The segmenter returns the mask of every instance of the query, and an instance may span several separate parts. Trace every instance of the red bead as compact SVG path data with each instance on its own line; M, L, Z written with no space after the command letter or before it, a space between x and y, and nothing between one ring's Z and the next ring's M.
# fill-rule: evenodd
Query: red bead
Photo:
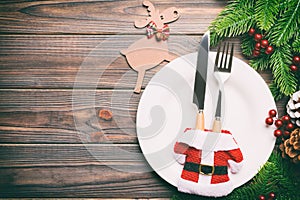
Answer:
M293 62L296 64L300 64L300 56L294 56L293 58Z
M261 195L259 195L258 199L261 200L265 200L265 196Z
M255 50L259 51L261 47L261 43L257 42L255 45Z
M281 134L283 134L281 130L278 129L274 131L274 135L275 137L279 137L283 135Z
M290 121L290 117L288 115L284 115L282 118L282 121L286 123Z
M273 118L271 117L269 117L265 119L265 123L268 125L272 125L273 123Z
M294 126L292 123L288 123L286 127L286 129L291 130L295 127Z
M268 40L264 40L266 39L262 40L261 41L261 47L264 48L268 47L269 43Z
M265 51L266 54L271 54L273 51L274 50L272 46L268 46Z
M275 121L275 125L278 129L279 128L283 125L283 121L279 119Z
M273 109L269 111L269 116L271 117L275 117L277 113L278 112L274 109Z
M290 136L290 132L288 131L284 131L283 135L286 137L289 137Z
M259 56L260 55L260 51L259 51L255 49L252 51L252 55L255 57Z
M255 31L255 29L254 28L250 28L248 32L249 35L252 36L254 35Z
M274 192L270 192L269 195L270 198L273 199L276 197L275 193Z
M262 39L262 35L260 34L256 34L254 35L254 39L257 43L258 42Z
M290 67L291 71L296 72L298 69L299 68L295 65L291 65Z

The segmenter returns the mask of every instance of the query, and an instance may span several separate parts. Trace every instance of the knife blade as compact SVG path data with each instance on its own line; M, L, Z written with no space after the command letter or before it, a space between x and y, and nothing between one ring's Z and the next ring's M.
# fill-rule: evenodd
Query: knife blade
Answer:
M215 132L221 132L221 126L222 128L221 119L221 106L222 98L221 100L222 95L221 90L219 90L218 97L217 105L215 115L215 119L213 125L212 131Z
M202 130L204 130L204 112L203 114L204 108L205 97L206 85L207 73L208 61L209 41L209 32L206 32L201 41L200 44L199 51L198 49L197 64L195 77L194 90L193 103L197 106L198 110L196 121L196 125L195 129Z

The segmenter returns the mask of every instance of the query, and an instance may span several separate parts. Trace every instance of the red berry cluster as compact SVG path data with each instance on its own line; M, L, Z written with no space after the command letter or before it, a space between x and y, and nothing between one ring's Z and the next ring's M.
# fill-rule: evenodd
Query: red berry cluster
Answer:
M292 59L293 62L291 66L290 64L290 69L294 72L298 71L298 68L300 64L300 56L296 55L294 56L293 57L293 61Z
M275 125L277 128L274 132L274 136L276 137L280 137L282 136L287 137L290 135L290 131L294 128L294 125L291 123L290 118L288 115L285 115L280 118L276 118L277 113L276 110L273 109L269 111L269 118L268 116L265 120L265 123L268 125L273 125L274 121L274 117L275 119Z
M252 55L255 57L259 56L261 53L262 52L263 52L268 55L272 53L274 49L273 48L273 47L269 45L269 41L265 39L263 39L263 35L259 33L254 33L256 32L254 28L250 28L250 31L249 29L248 33L250 36L254 36L254 40L257 42L253 51L252 50ZM261 49L266 49L263 51L261 51Z
M274 200L275 198L276 197L274 192L270 192L268 195L268 200ZM261 200L266 200L266 197L263 195L259 195L258 199Z

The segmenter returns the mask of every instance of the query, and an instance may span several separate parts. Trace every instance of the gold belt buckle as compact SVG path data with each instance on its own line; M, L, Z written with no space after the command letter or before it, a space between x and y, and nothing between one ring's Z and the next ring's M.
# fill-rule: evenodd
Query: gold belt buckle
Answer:
M214 174L215 168L214 166L200 164L199 166L199 170L200 174L204 175L211 176ZM210 173L206 173L202 172L202 166L204 166L211 167L212 171Z

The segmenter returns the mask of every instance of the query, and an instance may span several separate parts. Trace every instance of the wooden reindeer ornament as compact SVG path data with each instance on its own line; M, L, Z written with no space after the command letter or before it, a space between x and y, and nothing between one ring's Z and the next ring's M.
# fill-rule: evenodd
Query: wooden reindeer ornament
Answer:
M120 51L126 58L128 63L138 74L136 85L134 91L136 93L140 93L142 84L146 70L150 69L158 65L164 61L170 61L176 58L177 56L169 52L168 47L167 41L169 34L169 28L167 24L168 23L175 21L179 18L179 13L175 7L168 8L162 12L159 12L150 1L144 1L143 4L147 9L150 15L144 20L139 20L135 21L135 27L139 28L143 28L147 26L146 30L148 36L137 41L131 45L125 50Z

